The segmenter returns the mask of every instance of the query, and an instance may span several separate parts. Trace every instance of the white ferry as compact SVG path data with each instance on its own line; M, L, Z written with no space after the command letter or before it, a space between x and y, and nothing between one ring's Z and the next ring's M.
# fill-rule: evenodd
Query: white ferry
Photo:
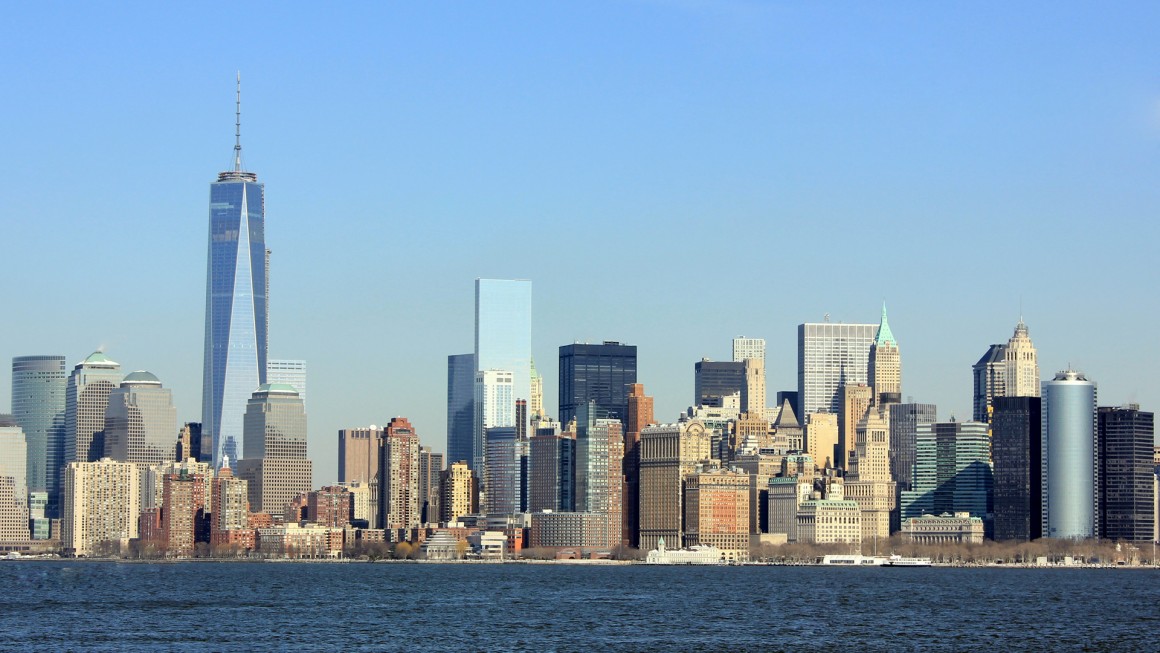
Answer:
M822 565L845 566L881 566L885 564L887 560L886 558L874 556L866 556L858 554L832 554L825 555L822 561Z
M932 562L931 558L926 558L904 557L896 554L891 556L886 561L882 563L882 566L893 567L928 567L932 566Z

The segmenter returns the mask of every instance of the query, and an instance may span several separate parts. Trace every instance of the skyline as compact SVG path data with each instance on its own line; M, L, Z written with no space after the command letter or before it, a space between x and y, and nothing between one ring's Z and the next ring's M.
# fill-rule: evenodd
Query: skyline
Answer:
M558 346L612 340L638 346L638 379L656 400L657 421L672 422L692 397L694 364L703 357L727 362L734 335L767 339L767 395L796 388L795 327L831 313L835 322L871 323L885 298L903 361L903 397L939 405L939 419L971 415L971 367L991 344L1006 342L1022 313L1039 352L1043 379L1073 367L1099 384L1101 404L1157 408L1159 347L1146 328L1157 321L1156 271L1146 267L1160 203L1160 99L1154 67L1160 47L1145 37L1159 10L1142 4L1109 16L1063 7L1049 24L1031 7L1004 10L1005 26L954 8L913 8L880 19L856 8L642 3L527 10L518 26L471 7L447 13L367 8L365 26L347 14L315 16L322 33L352 30L342 48L293 47L314 25L292 12L269 17L273 33L225 49L209 18L183 8L76 8L41 25L34 18L53 9L19 7L0 50L22 65L3 73L10 87L26 89L23 107L7 107L6 151L21 153L21 164L0 180L0 206L13 247L2 290L12 314L0 327L0 357L63 353L69 370L100 345L126 370L148 369L173 391L179 422L198 420L204 316L205 184L233 160L233 75L240 68L247 84L243 135L246 163L269 187L271 357L307 360L310 367L309 447L318 486L336 477L337 430L408 417L426 446L445 450L446 356L471 350L473 279L532 279L532 350L545 381L545 407L556 407ZM163 17L191 20L169 45L160 30L127 47L125 35ZM96 12L126 19L107 34L87 31ZM39 51L61 37L79 44L70 52ZM380 39L371 19L386 17L395 40ZM7 410L11 378L0 374L0 406ZM263 12L242 6L240 21Z

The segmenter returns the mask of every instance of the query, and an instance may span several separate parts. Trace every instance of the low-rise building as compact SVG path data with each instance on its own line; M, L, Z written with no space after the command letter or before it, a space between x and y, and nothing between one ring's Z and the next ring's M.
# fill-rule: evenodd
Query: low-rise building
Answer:
M843 543L860 544L862 539L861 509L856 501L833 499L811 499L801 503L798 510L797 521L797 541L802 543L817 544L826 544Z
M606 514L586 512L562 512L543 511L530 514L531 522L529 545L532 548L607 548L606 534L608 530L608 518Z
M917 544L943 544L947 543L980 544L984 541L984 521L978 517L972 517L970 512L957 512L953 514L947 513L938 516L926 514L919 517L908 518L902 522L901 532L905 539Z

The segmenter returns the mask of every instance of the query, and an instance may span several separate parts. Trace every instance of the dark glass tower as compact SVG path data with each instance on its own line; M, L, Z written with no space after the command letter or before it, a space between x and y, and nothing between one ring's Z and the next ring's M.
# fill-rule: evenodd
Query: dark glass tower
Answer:
M242 171L240 137L240 76L238 90L238 116L233 170L220 173L210 188L209 223L202 417L203 429L213 441L213 464L219 468L227 455L231 464L243 456L242 435L247 402L258 386L266 382L268 313L264 221L264 184L258 183L256 173Z
M448 355L447 380L447 464L464 461L471 465L474 459L473 448L475 354Z
M27 463L26 472L27 486L30 491L48 491L47 511L50 517L59 517L60 471L65 464L64 453L66 390L68 375L65 356L44 356L21 356L12 359L11 407L14 419L23 430L27 441Z
M576 417L580 407L591 401L596 402L596 418L619 419L623 424L628 418L628 398L631 387L636 383L637 363L637 349L635 345L625 345L618 342L606 341L600 345L576 344L561 346L559 352L559 420L565 428Z
M704 359L695 364L695 406L721 406L723 398L733 394L744 392L746 376L744 362L722 361L712 361Z
M1143 542L1151 541L1154 535L1153 493L1154 463L1153 457L1154 413L1139 410L1138 404L1124 407L1099 407L1098 412L1098 464L1099 468L1098 501L1100 536L1107 539Z
M1039 397L1000 397L992 398L992 443L994 510L995 515L994 536L996 540L1032 540L1042 537L1042 405Z

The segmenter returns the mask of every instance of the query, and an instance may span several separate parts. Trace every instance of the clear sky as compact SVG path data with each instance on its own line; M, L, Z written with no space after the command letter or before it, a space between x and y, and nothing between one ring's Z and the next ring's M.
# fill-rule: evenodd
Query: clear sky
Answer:
M407 416L434 449L445 448L446 355L472 351L474 277L533 279L534 348L550 411L555 414L557 347L574 341L618 340L639 345L639 376L667 422L692 401L694 361L728 358L735 334L768 339L769 392L796 387L795 326L805 321L875 322L884 299L904 358L903 396L938 404L941 417L970 417L971 367L991 343L1005 342L1023 310L1046 378L1070 364L1099 383L1100 403L1160 408L1156 245L1160 242L1160 3L948 3L596 2L289 4L23 3L8 6L1 24L0 213L4 236L0 357L60 352L76 363L100 345L127 370L149 369L174 391L180 421L199 420L209 183L232 164L235 72L243 73L243 162L266 183L267 243L272 250L270 356L309 360L310 453L318 484L335 480L337 429ZM10 377L0 374L0 409L7 409Z

